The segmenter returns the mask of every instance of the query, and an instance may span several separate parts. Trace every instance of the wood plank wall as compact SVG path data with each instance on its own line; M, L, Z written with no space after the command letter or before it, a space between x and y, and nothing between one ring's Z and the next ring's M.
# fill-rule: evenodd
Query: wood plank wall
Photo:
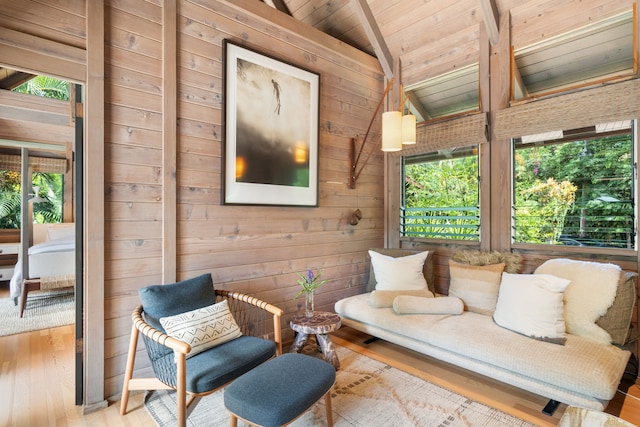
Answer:
M177 258L174 266L178 280L210 272L217 287L248 292L286 310L281 327L285 341L294 338L288 326L289 316L301 308L302 300L292 301L299 288L296 273L319 268L330 281L319 290L316 300L318 310L332 310L334 302L343 296L360 292L369 275L365 249L383 244L382 156L375 152L353 190L347 189L349 139L364 133L383 89L382 72L375 59L296 23L260 2L211 2L194 0L177 3L177 215L166 221L176 221ZM106 237L105 318L106 396L119 394L129 335L131 309L138 303L137 288L162 282L163 267L163 178L162 9L157 2L107 2L106 85L105 164L106 168L105 231ZM223 135L223 39L230 39L320 74L319 208L239 206L222 205ZM364 217L356 227L348 224L352 212L359 207ZM144 354L140 352L137 367L141 374L149 368Z
M383 89L382 71L374 59L301 25L254 0L219 1L177 0L176 167L175 218L164 218L166 192L162 182L166 167L162 145L171 143L163 127L163 114L170 108L163 101L163 89L171 89L163 78L163 54L165 47L162 0L105 1L105 158L104 162L105 294L105 397L119 395L129 335L131 309L138 303L137 290L144 285L162 283L163 271L174 269L178 280L210 271L217 286L249 292L283 308L286 313L282 325L285 341L292 338L287 319L303 302L291 300L298 289L295 273L310 268L321 269L330 282L319 291L317 308L331 310L335 300L361 291L369 276L366 249L384 245L384 159L376 151L353 190L347 189L349 138L363 135ZM223 115L222 40L228 38L321 74L320 125L320 206L316 208L225 206L221 204ZM85 0L0 0L0 28L7 34L27 35L57 42L62 47L74 47L72 54L61 48L58 55L72 58L86 45ZM632 7L636 0L595 0L576 2L496 0L500 11L510 10L511 42L520 47ZM403 76L415 80L465 65L480 54L497 56L497 51L476 46L479 29L475 25L467 31L444 37L434 36L435 44L412 49L402 61L415 68L403 70ZM444 292L448 278L448 261L456 246L402 240L402 246L436 250L436 285ZM163 260L163 232L169 226L163 221L176 221L175 259ZM529 271L542 259L559 254L528 251L524 267ZM434 61L406 60L417 51L432 52ZM347 224L353 210L359 208L364 217L356 227ZM390 188L390 206L397 206L399 193ZM149 370L144 355L140 353L138 371ZM637 270L636 259L622 262L625 269ZM7 58L0 51L0 63L11 63ZM575 258L588 256L575 251ZM491 199L492 208L501 206Z

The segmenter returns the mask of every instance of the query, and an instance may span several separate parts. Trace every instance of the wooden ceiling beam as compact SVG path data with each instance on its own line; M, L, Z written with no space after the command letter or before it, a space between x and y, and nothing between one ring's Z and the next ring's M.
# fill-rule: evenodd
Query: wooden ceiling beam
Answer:
M264 3L286 14L290 16L292 16L290 11L287 6L284 0L262 0Z
M12 90L17 87L21 85L36 76L32 74L11 69L7 68L0 68L0 89Z
M489 40L492 45L497 45L499 39L498 20L499 15L496 7L495 0L479 0L484 19L484 21L488 35Z
M351 0L351 3L358 17L360 22L363 27L381 65L387 79L393 78L393 67L394 61L391 53L385 41L374 17L370 9L366 0Z

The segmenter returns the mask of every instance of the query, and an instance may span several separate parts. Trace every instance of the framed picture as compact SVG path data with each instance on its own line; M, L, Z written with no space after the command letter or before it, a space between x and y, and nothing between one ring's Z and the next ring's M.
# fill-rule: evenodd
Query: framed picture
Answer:
M225 40L224 44L225 106L224 204L236 204L310 206L318 206L318 159L319 75Z

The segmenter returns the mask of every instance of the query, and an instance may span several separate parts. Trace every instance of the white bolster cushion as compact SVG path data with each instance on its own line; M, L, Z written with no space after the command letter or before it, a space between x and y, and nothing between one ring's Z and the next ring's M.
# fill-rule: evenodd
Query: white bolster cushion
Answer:
M458 315L462 314L464 310L464 305L461 299L456 297L448 297L426 298L402 295L396 297L393 302L393 309L398 314L417 314Z
M427 289L422 289L420 290L375 290L370 293L369 302L370 306L377 308L392 307L395 298L400 295L416 297L431 298L435 295Z

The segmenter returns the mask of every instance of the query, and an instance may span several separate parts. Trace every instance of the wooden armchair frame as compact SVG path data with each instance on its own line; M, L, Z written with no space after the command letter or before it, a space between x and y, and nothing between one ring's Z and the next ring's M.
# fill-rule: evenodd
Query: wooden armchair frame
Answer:
M172 350L177 370L177 379L176 393L178 426L182 427L186 426L186 420L195 407L199 399L222 388L227 384L212 390L198 394L187 392L186 387L186 356L190 349L190 345L174 338L149 325L143 318L143 307L139 304L132 313L133 324L124 379L120 412L122 416L126 414L130 390L170 390L175 388L164 383L157 378L133 378L133 373L139 335L141 333L155 342ZM217 301L228 300L233 316L244 334L270 339L270 333L263 333L270 328L266 325L258 325L254 324L256 308L262 310L260 323L272 316L273 322L273 340L276 344L276 356L282 355L281 320L283 310L256 298L239 292L220 290L215 290Z

